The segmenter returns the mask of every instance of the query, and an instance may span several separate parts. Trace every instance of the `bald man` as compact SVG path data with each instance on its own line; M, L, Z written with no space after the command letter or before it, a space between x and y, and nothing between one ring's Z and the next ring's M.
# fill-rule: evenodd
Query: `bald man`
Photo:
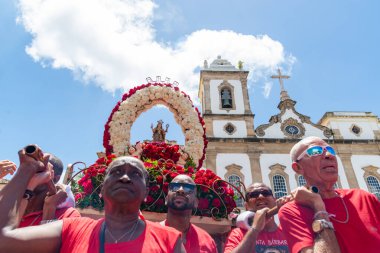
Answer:
M186 175L178 175L173 179L169 185L168 194L166 198L166 203L168 207L167 219L160 224L172 227L183 233L182 234L182 241L187 252L198 253L196 252L212 253L216 253L217 251L215 242L207 232L191 223L192 210L198 206L197 189L195 184L192 178Z
M380 248L380 203L375 195L360 189L335 189L334 186L338 179L338 166L335 149L319 137L307 137L294 145L290 153L293 170L304 177L306 181L306 186L293 191L294 201L286 204L279 210L279 218L290 247L291 252L313 253L364 252L378 252ZM308 190L312 185L318 187L319 194Z

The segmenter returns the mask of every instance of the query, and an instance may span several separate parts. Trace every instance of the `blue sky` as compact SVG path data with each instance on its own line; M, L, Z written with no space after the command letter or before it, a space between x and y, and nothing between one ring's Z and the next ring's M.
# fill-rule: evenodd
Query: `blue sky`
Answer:
M235 64L241 59L246 69L251 70L249 89L251 106L255 116L255 127L268 122L270 116L278 113L279 85L268 77L279 67L292 78L284 82L290 96L297 101L297 110L317 122L326 111L368 111L380 116L378 69L380 56L379 1L313 1L298 0L286 1L186 1L182 0L158 1L104 1L87 0L77 1L12 1L0 0L0 159L9 159L18 162L17 151L26 144L37 143L45 150L56 154L66 164L81 160L89 164L96 160L96 152L103 150L102 142L104 125L113 108L124 92L132 87L146 82L145 78L159 75L179 81L180 87L195 98L199 76L199 69L205 58L210 62L220 54ZM155 108L138 118L132 129L132 141L151 138L150 125L161 118L170 124L168 138L183 142L183 137L170 112L164 108Z

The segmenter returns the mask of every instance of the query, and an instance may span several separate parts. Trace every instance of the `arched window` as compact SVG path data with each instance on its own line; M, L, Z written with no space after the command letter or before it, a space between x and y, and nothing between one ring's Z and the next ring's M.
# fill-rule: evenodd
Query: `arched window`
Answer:
M280 175L274 175L273 178L274 193L276 198L279 198L284 196L287 195L287 191L286 182L284 177Z
M380 185L379 181L376 177L372 176L368 176L366 179L369 186L369 188L370 192L376 195L379 200L380 198Z
M228 176L228 182L233 185L240 189L241 185L240 186L241 179L240 177L234 174L230 174L232 175ZM243 200L242 198L236 189L234 188L235 197L236 196L238 196L238 199L235 199L236 204L238 207L242 207L243 205Z
M298 178L298 185L299 187L302 186L306 185L306 181L304 177L301 175L299 175Z
M232 94L230 89L228 88L223 88L220 93L221 99L222 108L233 108Z

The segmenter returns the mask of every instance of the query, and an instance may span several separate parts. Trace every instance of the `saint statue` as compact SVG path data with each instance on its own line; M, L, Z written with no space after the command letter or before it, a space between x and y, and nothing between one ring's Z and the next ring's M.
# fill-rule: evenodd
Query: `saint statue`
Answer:
M165 142L165 137L169 127L169 124L166 124L166 129L164 130L162 126L163 125L163 121L161 120L160 119L157 123L156 127L153 127L153 124L151 124L151 127L153 135L153 141L158 142Z

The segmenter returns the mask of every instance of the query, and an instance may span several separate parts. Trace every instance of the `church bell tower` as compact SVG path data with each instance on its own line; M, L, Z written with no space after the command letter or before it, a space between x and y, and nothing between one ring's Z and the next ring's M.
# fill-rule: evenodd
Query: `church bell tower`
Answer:
M246 138L255 136L253 121L254 116L251 111L247 87L247 77L249 72L235 67L228 61L219 56L211 63L209 67L206 60L200 74L199 97L202 104L202 112L206 125L206 134L208 138Z

